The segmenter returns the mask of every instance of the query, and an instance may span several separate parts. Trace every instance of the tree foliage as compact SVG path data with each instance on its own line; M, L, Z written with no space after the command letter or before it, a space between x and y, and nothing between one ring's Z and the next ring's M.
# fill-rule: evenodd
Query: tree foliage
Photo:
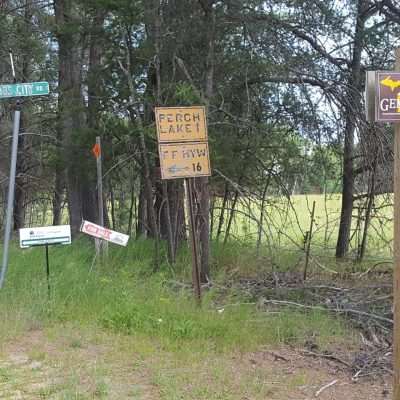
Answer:
M393 48L399 44L400 6L389 0L304 1L172 0L57 0L52 3L40 0L0 1L0 76L3 83L12 81L7 50L13 48L18 81L49 80L52 88L51 98L24 100L24 117L19 166L15 227L46 222L50 209L55 224L67 218L76 232L82 218L96 220L95 165L90 152L97 135L103 140L107 213L106 222L114 228L172 242L175 249L184 238L183 189L181 182L161 184L153 112L156 105L180 106L202 104L207 106L214 176L198 182L198 216L205 270L208 264L208 238L211 234L209 208L219 199L234 199L247 193L261 199L282 194L341 191L343 201L336 255L345 256L349 247L354 200L365 193L369 175L389 170L387 159L391 157L391 130L366 123L363 110L364 71L393 68ZM0 133L0 181L5 189L7 171L7 139L10 128L12 102L2 101ZM379 191L390 190L390 184L381 184ZM165 227L171 225L172 234Z

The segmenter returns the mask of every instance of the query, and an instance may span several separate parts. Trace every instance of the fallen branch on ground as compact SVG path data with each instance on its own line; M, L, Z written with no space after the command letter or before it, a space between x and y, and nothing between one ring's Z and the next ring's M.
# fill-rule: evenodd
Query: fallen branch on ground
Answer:
M288 301L274 300L270 300L264 299L262 303L266 304L281 305L285 306L289 306L307 309L323 311L331 311L335 312L339 314L348 314L346 313L353 314L363 316L373 319L389 323L393 325L393 320L388 318L373 314L362 311L350 309L330 308L319 306L312 306Z
M319 358L322 358L334 361L344 365L345 366L349 368L352 368L352 365L349 363L343 360L342 359L331 354L317 353L312 352L307 350L303 350L302 353L303 355L308 356Z
M327 384L322 387L315 393L315 397L317 397L325 390L334 385L339 381L337 380L335 380Z

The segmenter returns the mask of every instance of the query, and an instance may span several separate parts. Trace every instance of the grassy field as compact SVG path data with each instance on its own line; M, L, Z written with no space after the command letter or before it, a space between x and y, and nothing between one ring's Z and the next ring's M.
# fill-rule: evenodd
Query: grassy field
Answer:
M256 215L259 211L256 204L241 204L235 220L230 241L225 246L222 239L212 243L212 268L213 286L204 292L203 306L199 308L193 300L190 285L191 259L186 245L180 249L177 264L173 267L166 262L165 248L162 249L162 265L159 272L152 274L153 242L144 240L131 240L128 248L110 247L109 257L101 264L94 261L94 246L92 240L85 238L78 239L70 246L50 247L51 294L48 298L44 248L20 249L12 246L6 285L0 292L0 399L160 399L227 400L260 399L287 400L313 397L317 389L331 379L332 371L319 364L303 360L295 350L311 342L322 352L331 347L349 350L358 346L357 334L341 319L320 311L267 310L259 305L258 299L248 291L231 284L243 278L262 278L273 273L301 274L304 262L302 235L308 227L312 202L316 201L316 227L312 249L313 255L334 270L353 268L353 264L329 262L333 253L340 199L334 196L327 200L322 196L294 196L291 205L280 199L269 205L260 250L256 251L257 224L247 215ZM353 388L347 393L338 394L335 398L374 400L380 398L381 387L359 387L360 397ZM390 250L374 232L379 226L375 220L369 239L371 257L390 257ZM390 221L380 230L390 239ZM276 351L291 363L276 358ZM389 218L390 207L383 210ZM369 268L367 263L356 268Z
M334 255L338 231L341 206L341 194L330 194L292 195L289 200L286 196L271 196L267 198L264 216L261 228L261 247L266 248L269 253L279 249L297 250L303 248L305 233L309 230L313 201L316 203L312 243L313 251L317 254ZM367 248L366 255L371 258L392 258L393 228L393 198L392 194L376 196L371 216L371 223L368 231ZM251 247L257 243L260 224L260 201L239 197L238 202L230 230L230 238L245 243ZM365 211L365 200L356 201L353 213L353 222L351 232L352 239L350 243L350 257L354 257L360 244L364 227L364 218L360 219L360 224L357 223L359 213ZM45 203L44 205L35 209L35 217L33 225L37 226L51 224L52 217L50 204ZM222 199L218 199L215 204L213 228L213 236L215 239L217 233L221 211ZM220 241L224 240L229 218L225 212ZM127 228L126 224L117 222L116 230L125 232ZM64 210L63 223L68 223L66 210ZM228 202L228 209L233 205Z
M328 250L333 256L337 238L341 205L341 196L337 194L329 194L325 195L297 195L291 196L290 201L285 197L273 197L268 199L262 226L262 245L270 247L270 251L277 248L298 249L303 247L305 233L309 230L313 202L316 202L312 244L314 252L326 254ZM391 194L376 197L367 242L367 255L371 257L392 257L393 228L393 203ZM250 244L254 244L257 240L260 217L260 203L246 199L240 199L231 229L231 236L238 240L246 241ZM354 218L352 227L351 254L355 254L360 243L365 221L361 218L361 225L357 224L358 207L365 207L361 202L356 202L353 214ZM220 213L220 208L215 212L214 235L216 235ZM227 227L227 216L225 220L221 237L223 238Z
M333 343L352 337L353 333L343 322L319 311L308 313L288 311L270 313L260 310L238 291L226 291L222 297L218 288L207 291L201 310L193 301L190 291L179 286L175 282L185 282L190 274L190 260L185 249L180 253L178 265L173 271L166 263L158 274L151 275L152 243L144 241L132 242L128 249L112 248L107 262L102 265L92 265L94 249L90 240L77 240L72 246L50 248L51 295L48 299L43 247L24 250L13 248L5 288L0 293L0 391L1 399L27 386L26 399L64 399L113 398L110 393L119 393L114 380L124 385L124 377L111 372L125 365L141 383L139 371L146 370L146 378L137 390L143 390L143 397L124 394L119 398L204 399L264 399L271 386L259 384L263 377L243 369L239 378L232 377L233 357L244 357L265 347L302 344L312 337L322 349ZM243 262L244 254L233 246L222 253L216 249L214 264L216 282L234 265ZM28 371L32 379L38 385L25 385L27 370L2 362L1 354L10 354L10 345L15 359L26 357L25 364L39 367ZM48 385L39 385L44 373L55 374ZM293 386L300 385L307 378L293 376ZM97 364L86 364L81 358L94 358ZM157 396L145 397L145 393L157 391ZM177 370L185 371L184 377ZM188 391L188 378L191 382Z

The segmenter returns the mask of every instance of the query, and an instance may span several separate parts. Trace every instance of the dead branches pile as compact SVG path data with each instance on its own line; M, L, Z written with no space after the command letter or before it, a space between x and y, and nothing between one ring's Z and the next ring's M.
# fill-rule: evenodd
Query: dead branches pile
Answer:
M372 285L361 280L354 282L342 282L343 287L330 284L310 282L306 284L301 283L297 274L285 273L275 274L265 278L261 281L253 280L243 280L239 283L240 291L257 303L259 308L267 312L276 312L286 308L327 312L345 318L359 333L363 344L359 351L351 356L348 354L345 362L352 375L354 380L370 375L392 373L392 339L393 319L392 306L393 302L392 293L392 285L386 282L378 282ZM343 360L340 355L328 354L331 359ZM319 356L327 358L325 353Z

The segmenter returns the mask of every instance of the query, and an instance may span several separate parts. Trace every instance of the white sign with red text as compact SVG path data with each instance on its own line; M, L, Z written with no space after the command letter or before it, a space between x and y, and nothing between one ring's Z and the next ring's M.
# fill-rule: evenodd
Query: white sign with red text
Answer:
M126 246L129 240L129 236L125 234L113 231L104 227L100 226L88 221L83 220L81 226L80 231L94 237L108 241L122 246Z

